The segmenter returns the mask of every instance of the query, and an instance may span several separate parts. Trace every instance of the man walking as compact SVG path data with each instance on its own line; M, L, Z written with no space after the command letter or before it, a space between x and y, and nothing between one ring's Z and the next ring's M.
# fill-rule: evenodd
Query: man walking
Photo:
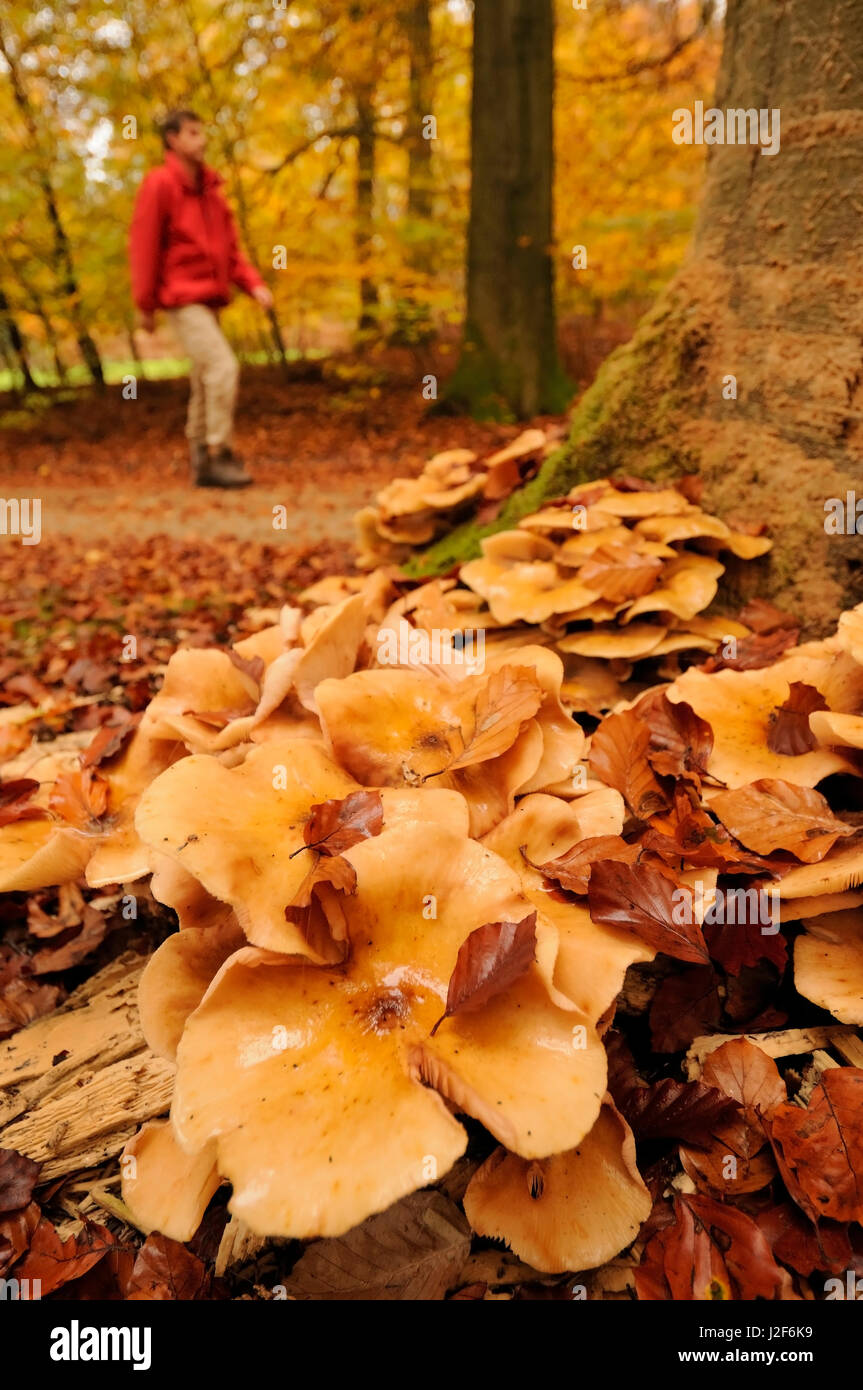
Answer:
M132 287L141 327L152 333L157 309L166 310L175 332L192 363L187 429L194 476L198 486L243 487L253 482L232 450L231 440L240 366L218 323L218 311L230 302L230 285L236 285L268 310L274 302L260 275L242 255L232 214L221 191L221 176L203 162L207 138L202 122L191 110L171 112L162 126L166 162L146 175L138 192L131 229L130 252Z

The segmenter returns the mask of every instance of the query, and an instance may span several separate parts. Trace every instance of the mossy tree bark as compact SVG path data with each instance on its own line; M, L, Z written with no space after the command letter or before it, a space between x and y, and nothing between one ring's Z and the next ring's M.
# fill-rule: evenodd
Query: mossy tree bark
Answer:
M472 182L467 274L467 314L461 360L444 394L448 404L482 417L524 417L565 408L568 388L557 355L553 290L552 233L553 135L553 0L475 0L472 118Z
M829 628L841 607L863 600L863 561L859 536L825 533L825 501L863 490L863 229L859 200L859 171L863 162L863 34L858 0L729 0L724 49L715 101L717 108L763 108L781 111L781 150L771 157L750 144L711 147L705 188L690 257L626 345L612 354L574 411L568 444L547 462L538 478L511 498L494 529L501 529L581 480L621 471L661 480L697 470L705 481L704 504L722 515L766 522L776 543L771 555L730 575L732 597L757 589L794 607L812 632ZM423 568L443 569L476 550L481 532L469 525L443 539L423 560Z

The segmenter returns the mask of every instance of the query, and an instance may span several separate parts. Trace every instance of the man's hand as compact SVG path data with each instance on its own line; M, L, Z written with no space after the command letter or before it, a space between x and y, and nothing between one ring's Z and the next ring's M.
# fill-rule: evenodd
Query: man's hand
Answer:
M274 305L273 295L267 286L263 285L254 289L252 293L252 297L263 309L268 310L272 309Z
M152 334L155 330L155 313L140 311L137 317L138 327L149 334Z

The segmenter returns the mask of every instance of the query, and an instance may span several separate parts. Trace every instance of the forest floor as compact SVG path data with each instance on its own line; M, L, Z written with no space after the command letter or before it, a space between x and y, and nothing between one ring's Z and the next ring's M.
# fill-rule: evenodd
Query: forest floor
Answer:
M184 430L188 385L186 378L139 382L137 400L123 400L122 388L59 394L47 406L23 409L12 397L0 398L0 429L7 446L0 455L0 498L41 499L41 542L24 546L17 536L0 536L0 628L5 658L0 665L0 702L5 680L45 675L57 643L109 664L120 633L170 641L225 641L245 608L277 606L322 575L352 569L353 514L393 478L416 475L434 452L458 446L487 452L509 441L524 427L429 415L419 384L423 375L409 356L371 369L356 361L285 382L275 368L244 368L234 444L256 481L241 493L195 488L191 481ZM287 507L287 529L274 529L275 506Z

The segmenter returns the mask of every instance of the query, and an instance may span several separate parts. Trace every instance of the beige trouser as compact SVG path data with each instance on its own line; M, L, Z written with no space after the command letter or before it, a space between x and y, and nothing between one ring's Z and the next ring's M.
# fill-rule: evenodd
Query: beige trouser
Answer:
M204 442L212 448L230 446L239 375L239 364L219 325L217 313L203 305L193 304L168 311L172 326L192 364L190 379L191 388L186 430L189 441Z

